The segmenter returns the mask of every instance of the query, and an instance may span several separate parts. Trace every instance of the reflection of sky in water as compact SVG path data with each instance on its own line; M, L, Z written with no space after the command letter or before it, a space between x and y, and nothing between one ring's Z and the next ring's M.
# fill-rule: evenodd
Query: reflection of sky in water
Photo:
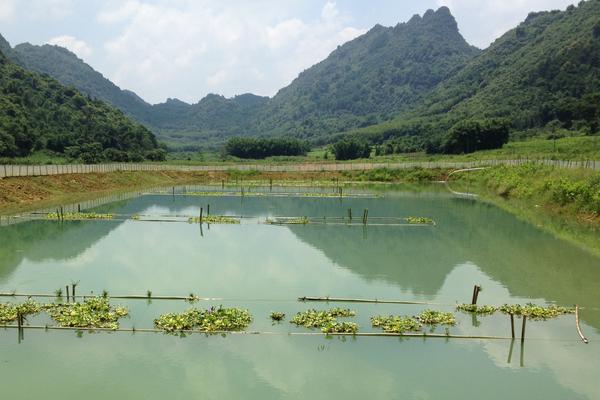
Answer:
M547 322L528 322L526 347L516 341L508 364L510 341L458 341L384 338L332 339L278 335L228 338L195 336L183 339L160 335L96 334L77 339L73 333L26 331L26 341L16 346L16 333L0 331L1 381L17 383L26 373L33 373L40 384L30 390L48 398L70 398L60 395L68 381L73 393L83 389L92 400L112 391L116 397L164 398L174 389L181 398L202 395L208 398L318 398L329 397L362 398L469 398L476 392L487 398L521 397L555 399L600 397L595 380L600 350L597 344L600 321L596 292L600 279L599 260L568 244L555 239L489 205L430 193L398 193L378 199L252 198L218 198L146 196L99 209L122 214L195 214L209 202L212 213L254 216L345 216L349 207L358 216L368 207L370 216L429 216L439 222L437 227L414 228L321 226L265 226L252 219L239 226L212 225L210 229L184 223L108 222L34 222L0 228L0 291L50 292L73 281L80 281L78 293L109 291L113 294L145 293L185 295L192 292L203 297L219 297L227 300L209 303L248 307L256 318L251 329L278 332L301 331L287 322L273 327L266 315L279 309L289 315L308 307L325 308L324 304L302 304L295 301L298 296L328 296L432 301L437 309L452 311L454 303L469 301L474 283L483 284L480 303L499 304L506 302L557 302L563 306L578 302L586 307L582 317L591 345L578 344L573 316ZM510 327L507 316L473 318L458 313L459 324L449 331L458 334L509 335ZM157 314L188 308L184 302L128 301L133 316L123 326L149 327ZM424 306L352 304L362 331L370 331L369 316L377 314L418 314ZM519 366L523 349L524 367Z

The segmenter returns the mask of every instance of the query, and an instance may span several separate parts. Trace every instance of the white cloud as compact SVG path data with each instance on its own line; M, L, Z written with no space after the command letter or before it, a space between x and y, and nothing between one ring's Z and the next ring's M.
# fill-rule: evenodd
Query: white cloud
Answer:
M59 46L66 48L76 54L79 58L84 59L92 54L92 49L87 45L85 41L76 39L75 37L67 35L63 35L51 39L46 43Z
M6 22L11 21L13 20L16 14L16 1L12 0L3 0L1 1L0 2L0 21Z
M515 27L526 18L529 12L540 10L563 9L577 0L457 0L437 0L437 6L447 6L456 17L462 32L469 42L481 48L485 48L496 39L509 30Z
M320 61L339 45L361 34L364 30L352 27L333 2L326 2L314 18L299 18L290 11L290 3L282 4L259 0L255 2L234 4L225 2L176 0L149 3L133 0L124 4L120 2L109 3L97 16L97 21L115 31L117 35L104 44L107 75L118 84L133 90L151 102L159 102L175 94L184 100L195 102L209 92L217 92L229 96L246 92L271 95L287 84L303 70Z

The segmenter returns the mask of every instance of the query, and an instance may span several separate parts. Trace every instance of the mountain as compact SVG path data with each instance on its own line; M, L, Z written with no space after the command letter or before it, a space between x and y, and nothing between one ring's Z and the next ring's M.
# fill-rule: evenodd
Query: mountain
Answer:
M49 45L37 46L26 43L16 45L12 52L15 57L13 61L25 68L40 73L50 75L64 85L76 87L80 91L85 94L104 101L118 108L128 115L143 123L151 112L151 106L131 91L122 90L70 51L59 46Z
M178 146L220 143L231 135L292 135L317 141L323 136L357 127L371 125L390 118L418 101L440 82L458 70L470 59L478 54L479 50L467 44L460 34L455 20L446 6L436 11L430 10L421 17L416 15L410 21L387 28L377 25L366 34L339 47L327 59L303 72L291 85L281 90L273 99L247 94L228 99L215 95L209 95L196 104L190 105L175 99L152 107L130 92L122 90L67 50L56 46L34 46L27 43L16 46L13 52L24 67L52 76L64 84L74 86L88 95L108 102L152 129L169 144Z
M27 70L11 62L4 54L0 52L0 157L26 156L37 150L48 150L69 155L87 162L96 162L106 160L122 161L149 158L160 158L161 152L157 148L156 139L152 133L142 126L129 120L119 111L98 100L92 100L74 89L63 86L56 80Z
M437 84L450 77L481 51L466 42L459 32L456 21L446 6L435 11L429 10L422 17L415 15L410 21L387 28L378 25L365 34L339 47L327 59L303 72L292 84L280 91L270 102L257 120L259 132L276 134L287 134L314 140L320 136L347 130L355 127L371 125L387 119L411 107L425 97Z
M155 128L160 137L175 148L198 147L206 147L208 143L215 145L220 144L230 136L243 136L256 134L255 121L256 117L268 102L270 98L247 94L240 95L229 99L219 95L209 94L193 106L176 99L170 99L165 103L152 106L152 116L146 121Z
M170 99L163 103L155 105L148 104L133 92L121 89L67 49L51 45L36 46L28 43L20 44L13 49L7 43L3 46L8 48L15 63L34 71L52 76L64 85L73 86L87 95L107 102L123 111L127 115L144 124L160 135L163 140L175 147L204 145L206 141L217 142L230 135L243 135L251 130L251 124L261 107L267 102L268 98L247 94L228 99L217 95L208 95L196 104L191 105L176 99ZM0 47L4 44L0 38Z
M468 62L465 67L438 85L419 106L409 112L402 113L393 121L359 131L380 139L392 137L416 136L422 139L443 137L445 132L460 121L471 119L503 118L509 122L513 131L535 134L540 130L571 129L590 134L600 131L600 0L589 0L561 11L531 13L525 21L499 38L488 48Z

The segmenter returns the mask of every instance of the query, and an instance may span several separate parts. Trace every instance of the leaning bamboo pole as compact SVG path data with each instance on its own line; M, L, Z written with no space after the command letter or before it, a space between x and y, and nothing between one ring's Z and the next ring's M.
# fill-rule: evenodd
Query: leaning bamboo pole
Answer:
M587 344L589 343L589 341L583 334L580 326L579 313L579 306L577 305L576 304L575 309L576 327L579 335L582 341Z

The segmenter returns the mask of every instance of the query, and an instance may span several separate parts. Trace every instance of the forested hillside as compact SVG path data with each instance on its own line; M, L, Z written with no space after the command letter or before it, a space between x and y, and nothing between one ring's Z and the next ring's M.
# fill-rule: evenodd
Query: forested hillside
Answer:
M162 150L158 150L156 139L152 133L142 126L132 122L119 111L98 100L92 100L74 89L65 87L55 80L24 69L12 63L0 51L0 156L5 157L27 156L36 150L49 150L80 159L86 162L140 160L145 158L159 159L164 156Z
M49 45L37 46L26 43L16 45L12 51L13 61L27 69L52 76L65 86L73 86L86 95L102 100L118 108L128 115L134 117L139 121L145 121L147 116L151 114L151 106L133 92L122 90L80 59L73 53L66 49L59 46Z
M547 134L564 128L587 134L598 133L600 126L600 0L590 0L562 11L531 13L523 23L505 34L453 76L443 82L425 99L424 103L412 111L404 113L392 122L364 129L360 133L366 133L376 141L384 141L391 138L400 151L429 145L433 151L444 142L446 133L457 123L467 120L487 120L500 118L509 124L512 131L528 135L536 134L542 127Z
M341 46L322 62L305 71L289 86L281 90L269 103L258 120L258 131L263 133L284 134L326 142L328 135L355 127L372 125L388 119L402 111L409 109L424 98L436 85L454 74L472 58L478 54L479 50L469 45L460 34L455 20L448 8L443 7L436 11L429 10L422 17L415 15L410 21L388 28L377 25L366 34Z

